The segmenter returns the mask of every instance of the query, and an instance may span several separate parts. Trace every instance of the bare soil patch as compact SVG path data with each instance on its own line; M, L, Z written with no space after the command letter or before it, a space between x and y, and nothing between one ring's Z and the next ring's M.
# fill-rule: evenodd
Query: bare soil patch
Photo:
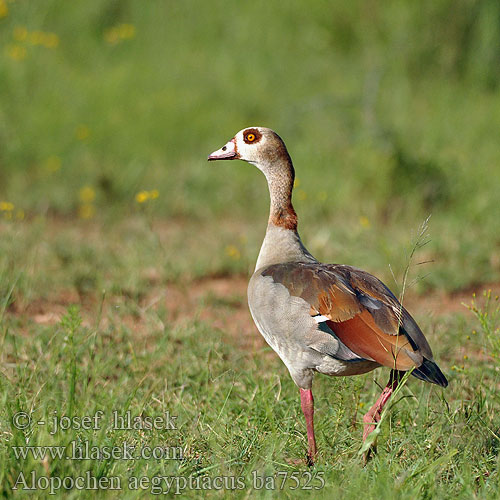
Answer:
M139 314L135 315L136 321L141 322L141 312L163 305L167 309L169 321L176 325L182 325L195 320L210 322L214 327L235 335L247 335L255 331L246 300L246 292L248 277L241 275L219 277L209 277L185 284L176 284L156 285L147 296L141 301ZM491 290L493 295L500 295L500 283L492 283L471 288L465 291L449 294L438 290L421 296L410 290L405 294L404 306L416 316L421 315L440 316L457 313L470 314L465 305L470 305L474 292L479 301L484 290ZM28 318L39 324L52 324L58 322L70 304L80 304L84 316L88 314L94 316L98 301L96 297L81 297L74 291L64 290L46 300L38 299L22 307L11 306L10 313ZM117 296L106 299L104 309L125 300Z

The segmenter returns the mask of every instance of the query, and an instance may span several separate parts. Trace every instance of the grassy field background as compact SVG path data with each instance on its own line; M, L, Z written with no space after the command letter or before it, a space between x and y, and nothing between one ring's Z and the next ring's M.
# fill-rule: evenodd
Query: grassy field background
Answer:
M492 0L305 2L158 1L0 1L0 490L4 497L30 495L13 487L20 472L53 478L84 476L122 478L122 491L101 490L103 498L142 498L154 490L126 488L129 477L202 478L240 478L245 487L233 492L242 498L279 495L352 498L493 498L498 497L499 401L500 181L500 5ZM315 389L320 458L315 469L289 464L306 453L305 429L295 388L284 366L258 335L246 308L245 285L252 271L265 228L269 199L262 174L243 162L207 164L206 156L247 125L270 126L284 138L298 173L294 201L304 244L321 260L355 265L378 275L398 294L421 224L431 215L424 246L418 249L410 267L406 303L424 329L451 387L443 391L411 379L381 427L378 455L364 468L358 453L361 445L361 417L389 375L382 371L346 380L317 378ZM100 446L181 446L184 459L74 460L54 457L17 459L13 446L70 446L72 441ZM115 430L109 421L114 410L121 415L177 415L177 429ZM36 424L54 415L80 417L104 412L100 429L70 429L51 435L47 426ZM224 497L231 492L213 487L204 492L186 486L186 497ZM318 491L303 489L308 475L321 473L326 485ZM255 476L277 477L274 490L254 489ZM19 411L30 415L30 426L17 430L12 420ZM94 498L96 491L63 491L73 498ZM296 471L301 482L297 490L290 475ZM48 491L39 489L32 497L45 497ZM277 488L286 473L285 489Z

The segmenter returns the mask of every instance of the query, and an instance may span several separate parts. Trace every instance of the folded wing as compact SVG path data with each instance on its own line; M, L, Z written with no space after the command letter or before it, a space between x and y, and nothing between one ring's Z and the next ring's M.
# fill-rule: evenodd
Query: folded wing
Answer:
M444 386L448 385L446 379L434 362L431 349L421 330L410 315L386 286L379 280L368 273L349 266L291 262L269 266L260 273L265 276L271 276L275 282L283 284L289 291L291 295L301 297L310 304L310 313L321 326L321 330L326 331L330 330L348 349L360 357L394 369L407 371L414 368L413 374L417 377Z

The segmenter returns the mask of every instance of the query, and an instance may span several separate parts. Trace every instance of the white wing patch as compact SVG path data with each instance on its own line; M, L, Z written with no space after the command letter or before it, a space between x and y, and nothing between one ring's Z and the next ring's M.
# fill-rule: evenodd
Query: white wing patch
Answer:
M317 316L313 316L313 318L318 324L327 321L331 319L323 315L315 315Z

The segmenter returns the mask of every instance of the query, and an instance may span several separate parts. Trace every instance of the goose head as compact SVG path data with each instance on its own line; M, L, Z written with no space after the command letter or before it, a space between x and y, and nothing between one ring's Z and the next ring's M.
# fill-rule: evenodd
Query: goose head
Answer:
M248 127L240 131L229 141L221 148L208 156L208 161L241 159L256 166L266 174L278 163L292 164L283 140L271 129L263 127Z

